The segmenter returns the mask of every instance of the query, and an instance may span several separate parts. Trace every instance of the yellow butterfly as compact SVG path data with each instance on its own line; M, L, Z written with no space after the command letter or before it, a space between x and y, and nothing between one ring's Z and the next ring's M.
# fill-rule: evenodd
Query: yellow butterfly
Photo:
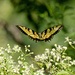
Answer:
M47 41L51 39L53 35L55 35L63 26L62 25L58 25L47 29L40 33L35 32L35 31L20 25L17 25L17 26L23 33L27 35L34 40L39 41L45 41L43 40Z

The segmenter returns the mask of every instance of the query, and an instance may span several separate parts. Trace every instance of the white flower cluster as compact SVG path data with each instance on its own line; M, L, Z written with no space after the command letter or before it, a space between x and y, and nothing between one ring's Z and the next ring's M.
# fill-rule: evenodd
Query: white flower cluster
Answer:
M44 68L38 70L33 74L36 75L45 75L44 72Z
M69 49L65 46L58 45L56 44L54 45L55 47L51 49L46 48L44 53L39 55L36 55L33 61L35 62L35 66L34 64L30 64L27 62L26 61L26 56L29 56L34 53L30 52L30 49L28 49L30 46L31 45L25 46L25 52L26 52L25 54L22 52L21 47L20 47L17 45L15 45L12 49L9 44L7 44L7 48L1 47L0 48L0 75L57 75L61 72L64 71L66 73L65 71L69 71L71 73L72 71L70 67L73 65L75 65L75 60L74 60L69 56L67 56L66 51L67 50ZM74 45L72 44L75 44L75 41L73 41L67 37L66 40L66 42L68 42L70 46L74 49L75 49ZM14 54L20 54L18 55L17 56L17 61L16 63L13 59ZM69 75L73 75L75 74L71 74ZM28 54L26 54L27 53L28 51Z
M35 61L41 62L43 64L44 62L44 64L47 68L51 74L53 74L57 71L61 69L65 69L65 70L70 67L70 66L75 65L75 60L72 61L71 57L67 56L66 52L67 48L66 46L62 46L55 44L55 48L52 48L51 50L47 48L46 49L44 54L39 55L35 56ZM57 66L58 66L58 67L57 68Z
M66 41L64 41L69 43L69 45L71 45L75 44L75 41L71 41L73 40L68 37L65 38Z
M41 54L43 55L39 55L35 56L35 60L38 61L42 61L42 62L47 59L48 59L47 55L45 54Z
M25 61L25 58L24 57L25 57L24 53L22 52L21 47L19 47L18 45L15 45L12 49L9 44L7 44L7 48L0 47L0 75L14 75L14 74L20 75L20 72L22 72L22 75L29 75L30 72L29 73L30 69L29 66L27 66L27 62L26 63L24 62ZM14 53L20 53L22 55L18 56L18 63L17 62L14 62L12 55L14 55ZM32 67L31 65L30 67ZM25 63L25 64L24 63ZM22 70L21 69L22 69Z

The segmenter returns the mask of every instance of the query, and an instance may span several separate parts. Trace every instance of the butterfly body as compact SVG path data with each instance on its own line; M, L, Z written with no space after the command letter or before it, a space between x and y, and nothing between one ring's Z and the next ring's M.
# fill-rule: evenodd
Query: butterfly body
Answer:
M27 35L34 40L39 41L45 41L43 40L47 41L51 39L53 35L55 35L62 27L62 25L58 25L47 29L40 33L35 32L35 31L30 29L23 26L17 25L17 26L23 33Z

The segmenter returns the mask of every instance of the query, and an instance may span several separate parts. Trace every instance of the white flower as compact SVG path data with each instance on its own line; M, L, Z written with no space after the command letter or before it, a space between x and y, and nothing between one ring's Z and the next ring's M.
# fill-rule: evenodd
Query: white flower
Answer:
M30 52L30 50L29 49L25 49L26 52Z
M28 67L33 68L34 68L34 65L32 64Z
M63 46L63 49L67 50L67 47L65 46Z
M60 63L63 64L64 62L64 60L61 60Z
M4 61L4 57L2 56L0 56L0 63Z
M0 75L4 75L4 72L1 72Z
M70 45L72 45L72 42L69 42Z
M1 50L5 48L1 47L0 47Z
M25 51L28 52L30 52L30 50L26 47L25 46Z
M11 53L12 52L11 49L6 49L4 50L8 53Z
M40 55L35 56L35 60L38 61L43 61L47 59L49 59L47 58L49 57L44 54Z
M57 47L57 44L53 45L56 47Z
M30 52L31 51L27 48L30 47L30 45L26 46L25 44L25 50L26 52Z
M53 64L49 62L46 64L47 68L50 68L52 65Z
M44 73L44 69L43 68L39 70L38 70L33 74L35 75L46 75Z
M13 72L19 74L19 67L17 66L13 66Z
M71 57L67 57L64 59L68 60L71 60Z
M75 41L73 41L73 44L75 44Z
M59 45L58 44L57 50L62 50L62 47Z
M55 56L55 52L51 51L51 53L50 51L51 55Z
M25 55L21 54L22 57Z
M27 46L30 47L30 45Z
M10 50L11 48L9 44L8 43L7 46Z
M42 60L46 60L48 57L44 54L42 54L41 57Z
M19 45L14 45L14 47L12 49L16 52L20 52L21 51L21 47L17 46Z
M28 75L30 74L30 68L27 66L22 67L26 69L22 70L22 74L23 73L22 75Z
M69 62L73 65L75 65L75 60Z
M55 65L58 65L60 63L55 62Z
M12 52L11 48L9 44L7 44L7 48L4 50L8 53L12 53Z
M18 62L20 65L23 64L22 61L18 60Z
M55 48L52 48L52 51L55 51Z
M50 59L51 62L53 62L53 59Z
M66 58L63 54L62 57L62 58Z
M4 51L0 51L0 55L3 55L4 53Z
M49 53L49 49L47 47L45 50L45 53Z
M9 56L10 59L12 59L12 56Z
M69 37L64 38L67 40L64 42L69 42L70 41Z
M3 62L2 64L1 62L0 68L4 68L2 67L6 68L5 65L7 65Z
M59 61L60 60L60 56L57 56L57 59L55 60Z

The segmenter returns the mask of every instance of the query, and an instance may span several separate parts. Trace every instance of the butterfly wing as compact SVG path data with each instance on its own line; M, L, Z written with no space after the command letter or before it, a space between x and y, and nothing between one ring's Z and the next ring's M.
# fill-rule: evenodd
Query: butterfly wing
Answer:
M53 35L55 35L62 27L62 25L58 25L53 27L52 27L45 30L41 33L41 37L40 40L44 40L47 41L51 39Z
M23 26L18 25L20 26L18 26L17 24L17 26L22 32L30 37L34 40L41 41L45 41L43 40L47 41L51 39L53 35L55 35L62 27L62 25L55 26L47 29L45 30L41 33L39 33L39 34L32 30Z
M18 25L20 26L18 26L17 24L17 26L23 33L27 35L34 40L39 40L39 36L38 33L37 33L34 31L30 29L23 26Z

